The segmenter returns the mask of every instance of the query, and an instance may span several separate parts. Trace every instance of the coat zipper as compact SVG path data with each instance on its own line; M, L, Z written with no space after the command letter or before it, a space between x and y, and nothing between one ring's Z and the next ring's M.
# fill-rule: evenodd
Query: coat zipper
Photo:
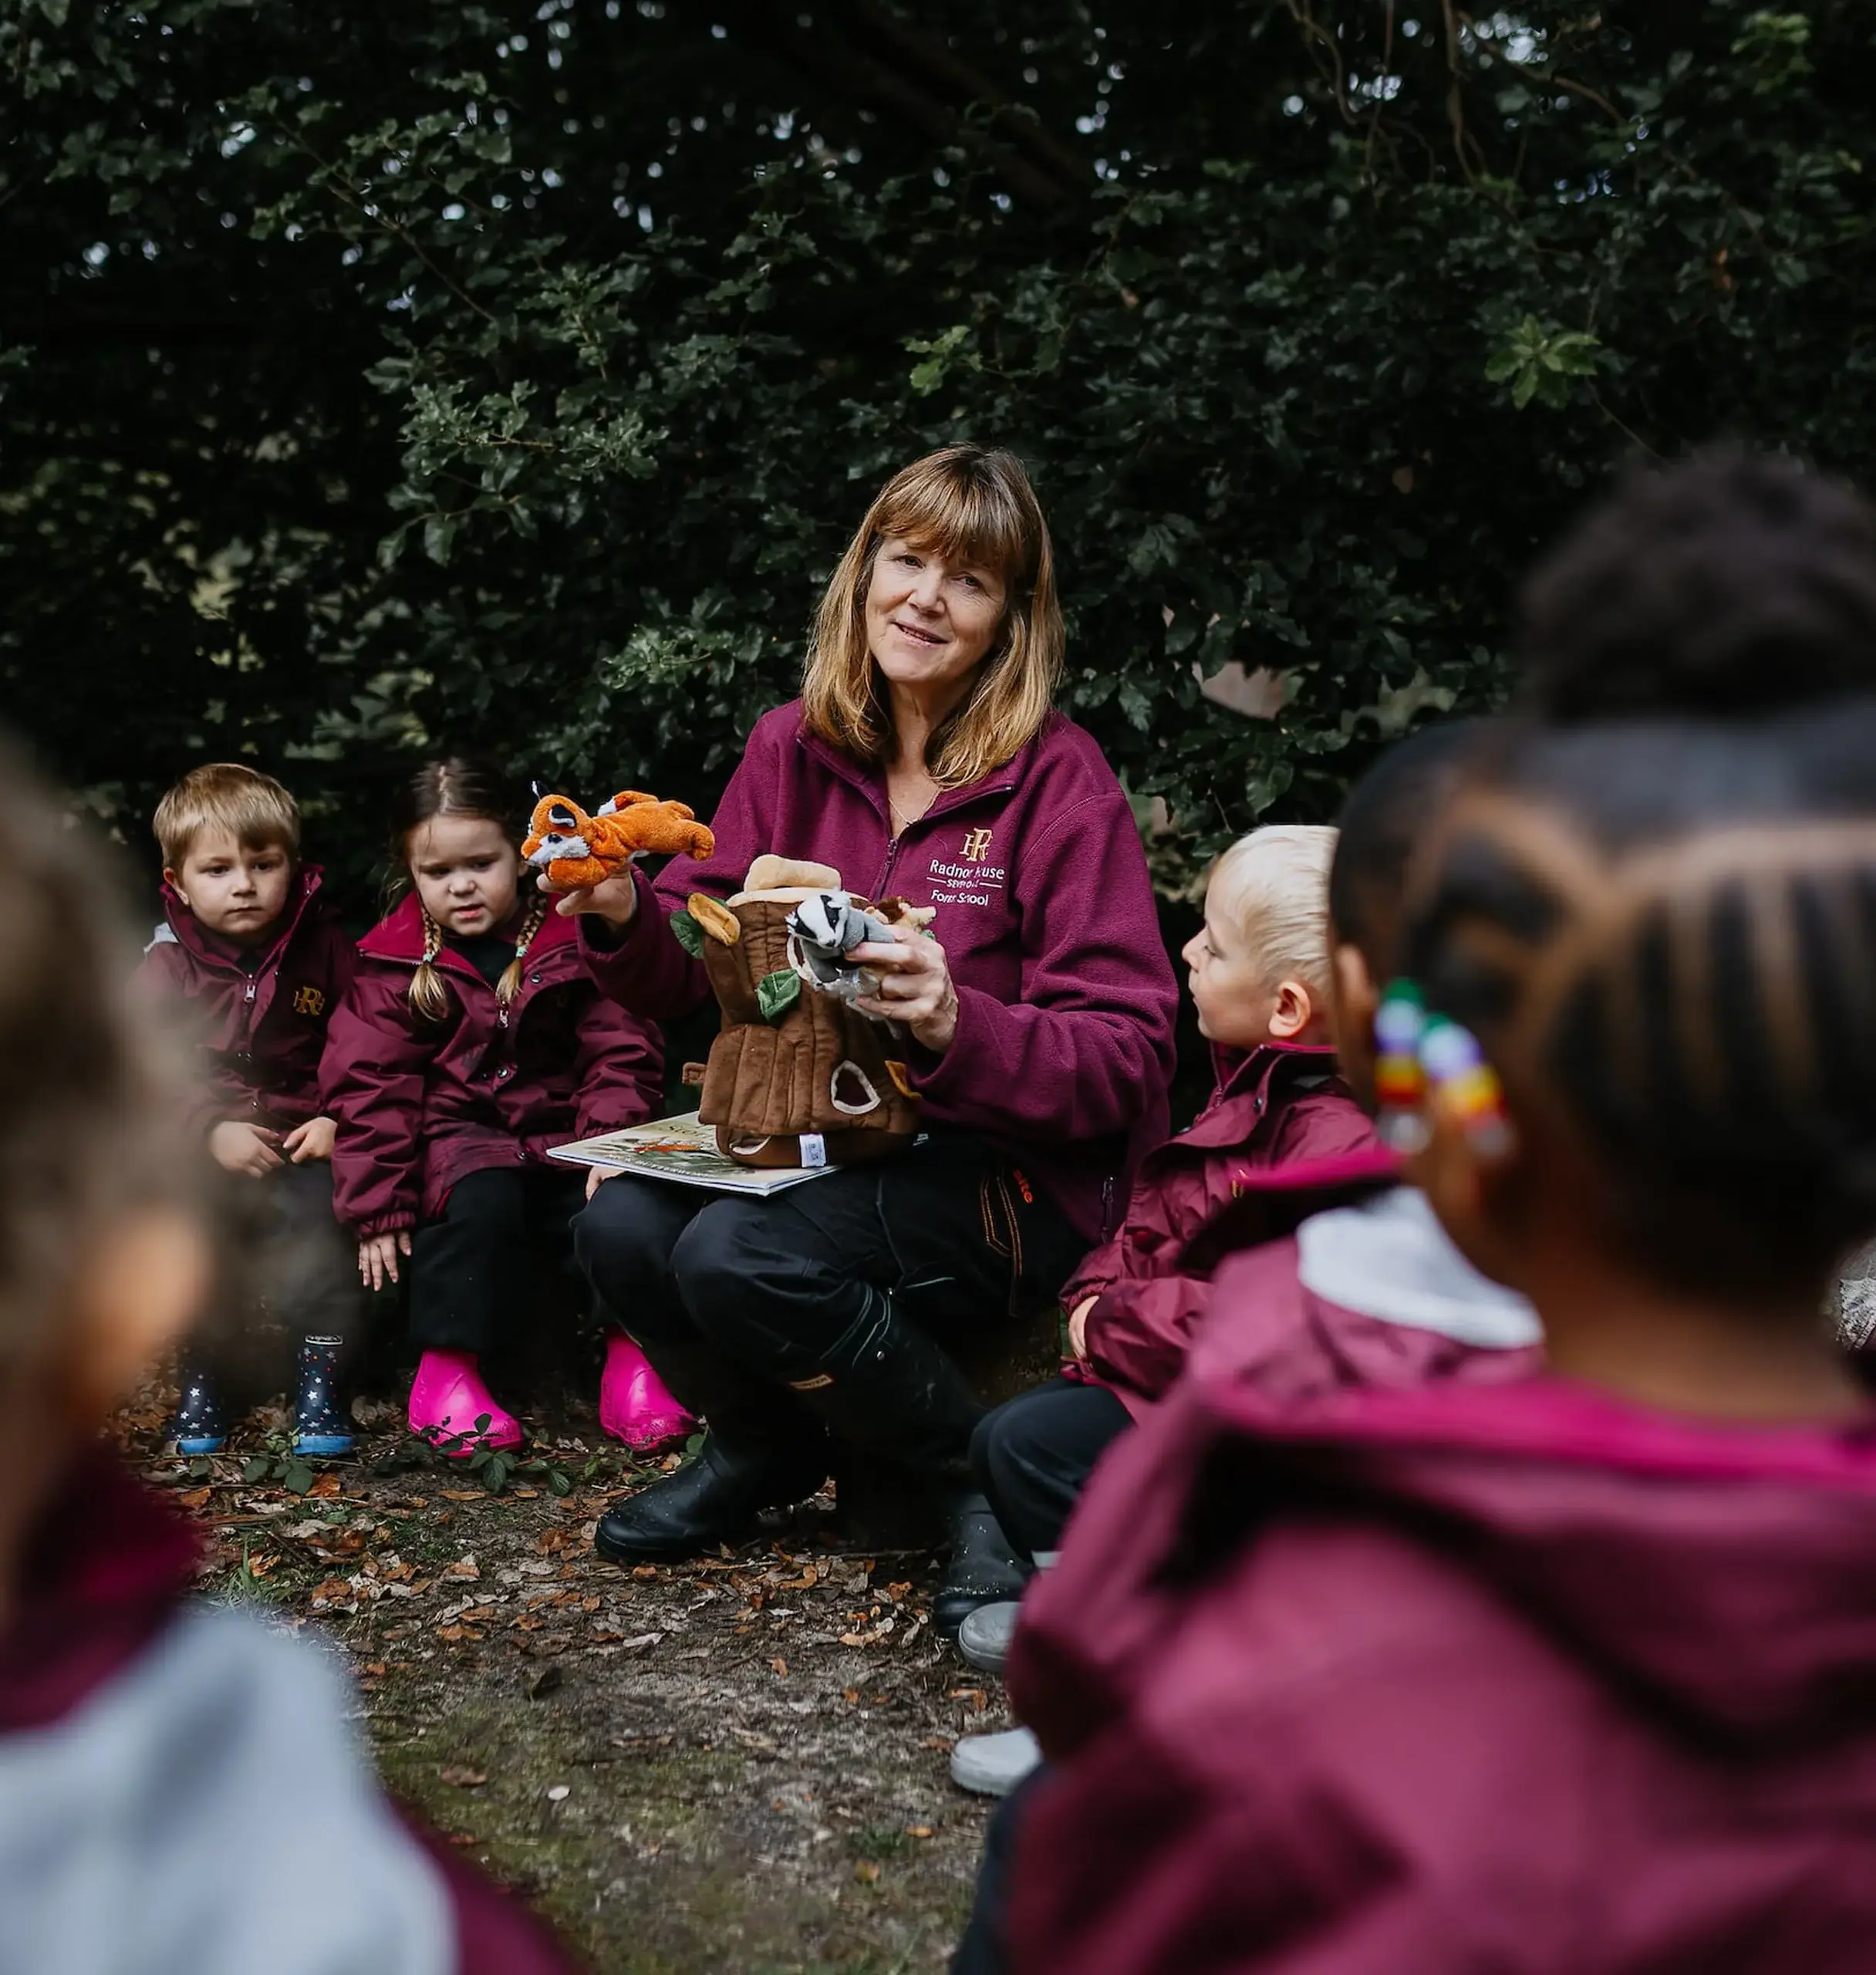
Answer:
M977 801L1014 792L1017 785L1013 782L979 788L971 792L963 800L947 802L945 796L962 792L942 792L924 815L910 822L898 837L892 836L889 805L886 819L888 834L886 859L872 893L876 902L889 895L887 888L906 839L912 832L948 815L968 809Z

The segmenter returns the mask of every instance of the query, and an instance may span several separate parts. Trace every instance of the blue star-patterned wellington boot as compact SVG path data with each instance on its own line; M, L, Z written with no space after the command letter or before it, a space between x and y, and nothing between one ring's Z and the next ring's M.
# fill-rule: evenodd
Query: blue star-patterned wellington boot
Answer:
M299 1380L294 1441L295 1450L304 1455L329 1457L350 1454L355 1440L349 1418L341 1409L336 1394L336 1371L342 1340L334 1336L306 1337L299 1352Z
M193 1457L218 1453L224 1447L228 1432L222 1407L208 1376L201 1369L184 1365L180 1371L181 1394L177 1409L170 1429L181 1455Z

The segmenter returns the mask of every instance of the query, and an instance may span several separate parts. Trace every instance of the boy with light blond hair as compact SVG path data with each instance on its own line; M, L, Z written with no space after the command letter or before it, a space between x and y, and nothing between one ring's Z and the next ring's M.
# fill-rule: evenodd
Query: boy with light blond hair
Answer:
M191 770L162 798L152 823L164 858L164 918L145 953L146 977L188 1010L196 1045L199 1124L213 1161L236 1180L264 1183L268 1231L298 1244L322 1244L333 1230L329 1164L335 1126L319 1108L319 1071L329 1018L352 978L353 947L322 893L322 869L300 861L300 814L291 794L274 778L239 763L213 763ZM308 1308L279 1314L302 1334L295 1442L302 1452L328 1456L350 1451L353 1437L332 1392L339 1344L329 1272L314 1264L302 1271ZM218 1451L228 1427L213 1379L200 1363L185 1363L175 1433L180 1451L193 1456Z
M1330 826L1271 825L1246 836L1216 860L1207 883L1204 925L1183 950L1200 1030L1211 1045L1216 1081L1211 1099L1192 1126L1146 1155L1137 1176L1123 1224L1072 1275L1061 1295L1073 1359L1058 1378L987 1414L973 1441L972 1467L1018 1560L1050 1551L1099 1455L1172 1382L1209 1301L1210 1275L1186 1254L1189 1241L1257 1173L1365 1151L1373 1146L1372 1126L1340 1079L1329 1037L1328 876L1338 833Z

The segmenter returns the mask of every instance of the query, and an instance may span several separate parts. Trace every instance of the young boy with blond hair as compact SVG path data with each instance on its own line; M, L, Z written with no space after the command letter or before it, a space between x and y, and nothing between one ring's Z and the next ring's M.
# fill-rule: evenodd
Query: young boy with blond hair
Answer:
M263 1183L269 1231L315 1255L333 1229L329 1164L335 1126L319 1109L319 1069L329 1019L352 977L353 947L322 893L321 869L300 862L300 814L291 794L274 778L238 763L214 763L191 770L161 798L152 823L163 856L164 919L146 951L144 970L151 981L188 1008L197 1045L201 1128L214 1163L237 1180ZM301 1335L295 1445L312 1455L349 1452L351 1432L334 1399L339 1304L329 1272L314 1261L295 1273L302 1285L295 1309L278 1313ZM180 1451L194 1455L219 1450L227 1425L213 1379L200 1364L185 1364L175 1432Z
M1270 825L1241 839L1216 861L1208 882L1203 926L1183 950L1200 1030L1211 1045L1216 1082L1210 1101L1191 1127L1146 1155L1119 1231L1085 1259L1061 1293L1074 1359L1056 1379L990 1412L977 1430L972 1450L973 1471L1018 1558L1054 1550L1069 1512L1102 1451L1173 1381L1210 1296L1210 1274L1185 1254L1189 1242L1257 1172L1366 1150L1374 1144L1372 1124L1339 1079L1329 1036L1330 971L1326 899L1337 832L1327 826ZM1014 1597L1021 1576L982 1603Z

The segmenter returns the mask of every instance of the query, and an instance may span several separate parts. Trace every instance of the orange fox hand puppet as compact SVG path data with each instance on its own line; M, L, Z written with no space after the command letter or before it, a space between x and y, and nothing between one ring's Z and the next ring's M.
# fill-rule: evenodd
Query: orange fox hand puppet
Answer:
M685 852L699 861L710 857L714 849L714 835L686 805L630 790L618 792L590 815L567 796L551 793L538 801L531 819L531 833L521 846L527 863L545 873L551 887L562 890L593 886L627 870L636 855Z

